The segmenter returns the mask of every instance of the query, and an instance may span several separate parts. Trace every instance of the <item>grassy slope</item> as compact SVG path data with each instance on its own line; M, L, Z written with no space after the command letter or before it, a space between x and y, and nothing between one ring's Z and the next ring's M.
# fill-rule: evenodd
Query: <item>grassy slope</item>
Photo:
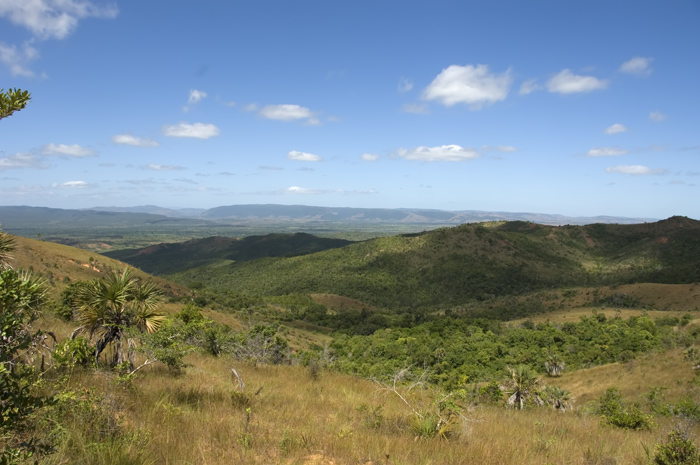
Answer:
M656 223L637 225L603 225L552 227L523 222L471 224L419 234L381 238L309 255L289 258L271 258L222 266L197 268L170 275L173 280L186 284L193 281L203 281L210 286L262 295L277 295L295 292L336 294L386 308L447 305L457 305L467 301L488 299L493 296L516 295L547 288L638 282L691 283L700 279L700 222L684 218L673 218Z
M118 387L104 373L74 372L72 383L105 393L116 415L122 418L127 431L149 432L150 438L144 446L146 456L156 463L339 464L532 464L647 463L643 445L651 446L662 441L676 420L660 418L658 426L650 431L629 431L602 426L599 417L585 412L585 403L600 396L608 386L621 388L625 400L645 403L643 395L652 386L666 386L669 401L676 400L689 392L697 394L697 388L690 384L693 374L688 363L683 361L679 350L662 355L651 355L627 365L614 365L565 374L560 379L544 381L570 389L576 398L576 413L561 414L545 408L519 412L496 407L477 407L467 411L464 420L458 423L458 435L447 441L417 439L409 429L410 409L396 396L373 382L331 372L322 372L319 379L313 379L305 368L296 366L252 366L225 358L213 358L196 355L189 357L191 365L182 376L174 378L156 366L145 368L130 391ZM433 395L427 390L400 391L415 409L428 408ZM367 423L368 417L357 409L364 404L372 408L383 406L381 422L373 427ZM229 370L236 367L246 384L245 395L236 394L237 388ZM60 452L44 463L62 463ZM250 403L240 403L244 396Z

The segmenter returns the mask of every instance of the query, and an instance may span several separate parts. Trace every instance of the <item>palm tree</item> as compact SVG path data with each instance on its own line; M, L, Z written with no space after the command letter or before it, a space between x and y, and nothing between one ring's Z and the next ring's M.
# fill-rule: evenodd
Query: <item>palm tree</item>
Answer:
M524 365L519 365L514 368L508 367L509 376L505 383L505 392L511 394L507 401L508 405L519 409L523 409L525 403L529 401L534 402L538 405L544 405L539 393L539 387L540 381L536 373L528 367Z
M0 230L0 268L5 268L9 267L9 261L12 257L11 254L15 246L13 237L7 234Z
M73 333L73 337L81 333L88 333L90 339L97 334L95 361L99 360L100 355L109 344L113 343L116 347L113 363L117 365L127 361L132 364L131 355L132 341L126 337L127 354L125 354L124 340L126 330L133 327L149 333L155 332L164 320L164 316L157 312L159 298L162 294L154 283L142 281L134 275L132 269L127 267L121 272L114 270L105 278L91 281L79 289L76 297L77 319L80 325Z
M547 357L545 364L546 369L549 375L553 377L559 377L566 367L566 365L564 361L560 355L555 353L550 353Z

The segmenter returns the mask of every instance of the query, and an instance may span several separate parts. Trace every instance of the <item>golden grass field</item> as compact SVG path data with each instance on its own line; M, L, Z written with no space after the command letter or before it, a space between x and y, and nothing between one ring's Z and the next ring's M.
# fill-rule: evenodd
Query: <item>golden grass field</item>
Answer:
M498 406L469 406L457 425L454 436L447 439L418 439L410 427L411 410L397 395L374 382L323 369L316 378L305 366L252 365L228 358L191 354L184 372L176 377L157 364L144 368L128 386L116 384L115 373L77 369L71 373L69 383L75 391L104 395L103 404L114 418L120 419L123 428L134 440L93 447L82 445L80 435L41 462L47 464L97 463L208 464L578 464L649 464L645 447L652 452L679 420L671 417L656 417L657 426L649 431L631 431L602 425L600 417L590 412L587 406L611 386L619 387L626 401L637 402L645 409L645 395L651 387L666 387L669 403L688 395L697 401L700 393L690 362L684 360L680 348L668 352L646 355L624 364L614 364L566 373L559 378L543 378L544 384L554 384L571 391L576 400L573 412L560 413L549 408L534 408L518 411ZM410 391L398 389L414 409L427 411L437 392L418 388ZM235 368L245 382L245 390L241 390L230 369ZM367 413L382 405L381 419ZM53 327L64 325L68 331L66 323L46 320ZM696 424L691 430L698 436L700 429ZM369 408L364 412L358 410L363 404Z

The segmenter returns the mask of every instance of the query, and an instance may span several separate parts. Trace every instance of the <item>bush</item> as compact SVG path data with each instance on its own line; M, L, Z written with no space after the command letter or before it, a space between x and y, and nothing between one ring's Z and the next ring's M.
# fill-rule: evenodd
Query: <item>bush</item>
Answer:
M82 337L78 337L74 339L67 339L57 344L52 354L52 358L56 366L61 367L66 367L71 368L75 366L88 366L94 359L95 349L89 345L88 339Z
M610 387L600 399L596 411L598 414L602 415L604 423L621 428L638 430L641 429L651 429L654 425L651 415L646 415L635 405L625 407L623 403L621 394L618 388Z
M700 455L693 441L688 436L687 432L676 429L670 433L664 443L656 446L656 453L653 459L654 465L695 465L700 464Z

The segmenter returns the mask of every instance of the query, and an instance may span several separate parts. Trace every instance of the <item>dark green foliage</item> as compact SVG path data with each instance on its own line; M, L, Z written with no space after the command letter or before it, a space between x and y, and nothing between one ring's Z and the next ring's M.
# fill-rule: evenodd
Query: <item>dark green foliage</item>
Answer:
M273 233L263 236L249 236L242 238L220 237L211 237L203 239L196 239L181 243L165 243L143 249L125 249L104 253L104 255L115 258L152 274L160 275L174 273L197 267L232 262L243 262L266 257L292 257L345 246L353 242L340 239L320 238L307 233L284 234ZM198 285L201 289L201 281L194 280Z
M700 464L700 455L695 444L689 436L688 431L677 429L670 432L667 437L665 442L656 446L656 452L653 458L654 465L696 465Z

